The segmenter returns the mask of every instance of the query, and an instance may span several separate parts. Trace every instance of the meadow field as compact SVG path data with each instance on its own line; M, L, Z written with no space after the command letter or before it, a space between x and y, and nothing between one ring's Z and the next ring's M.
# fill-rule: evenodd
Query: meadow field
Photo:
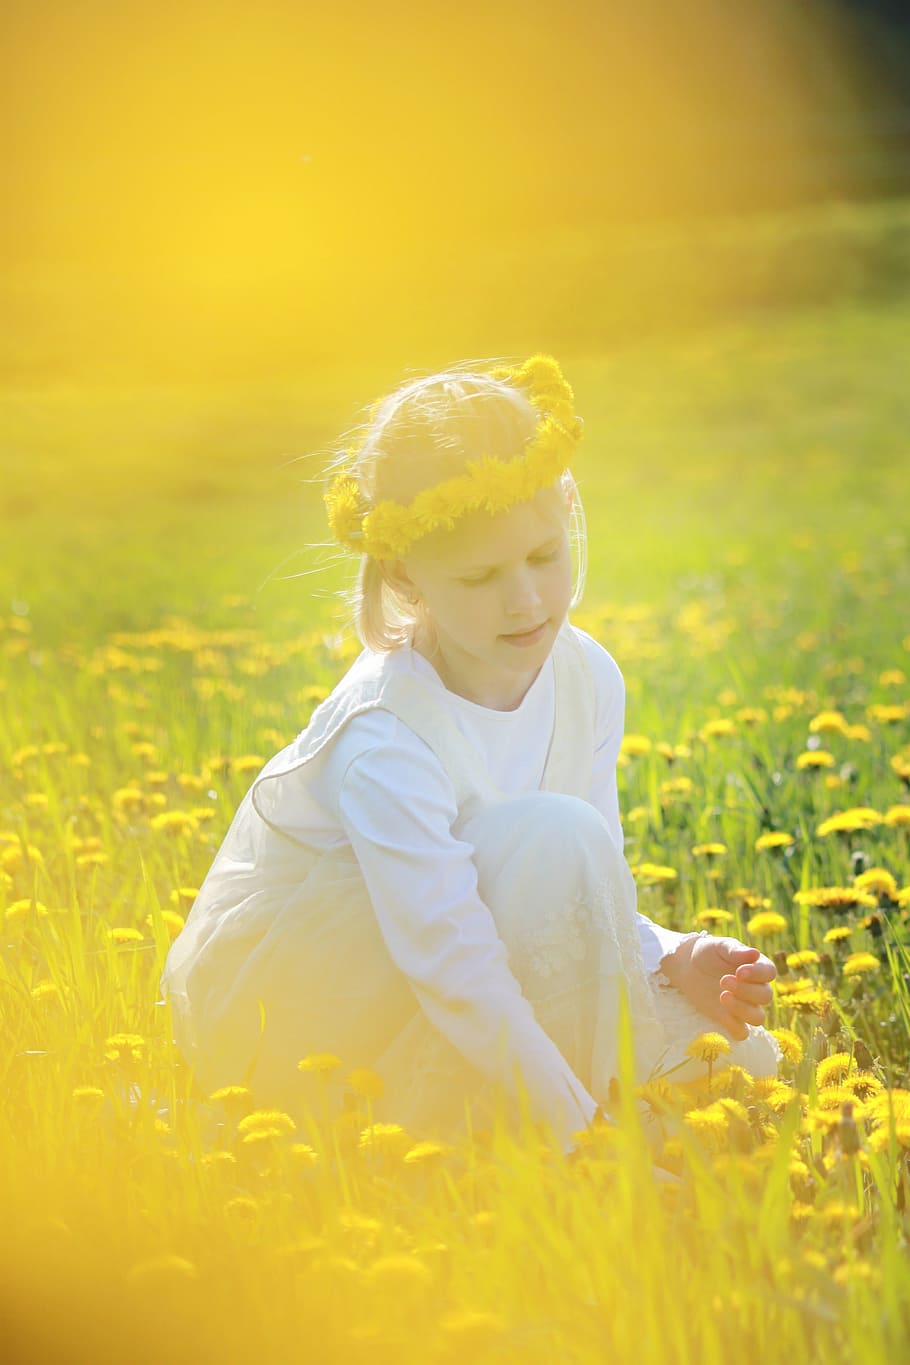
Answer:
M910 525L910 304L898 300L765 309L678 335L559 354L586 423L578 476L590 528L588 590L574 617L613 653L627 681L626 735L618 780L627 851L645 914L679 929L704 927L760 946L779 966L768 1018L786 1057L776 1081L725 1068L701 1088L621 1085L614 1126L583 1135L581 1155L567 1162L537 1126L477 1132L469 1144L403 1131L359 1057L335 1057L328 1037L302 1049L301 1092L312 1101L306 1126L260 1106L245 1086L201 1096L171 1042L169 1011L156 989L163 961L240 798L263 762L297 733L357 652L339 595L353 571L324 542L319 473L326 452L398 374L326 370L283 381L157 387L24 383L0 394L5 436L0 461L0 1078L0 1318L7 1360L163 1361L199 1360L654 1362L896 1362L910 1331ZM678 1186L653 1183L635 1101L643 1101L662 1126L661 1164L681 1176ZM332 1108L329 1083L344 1079L345 1103Z

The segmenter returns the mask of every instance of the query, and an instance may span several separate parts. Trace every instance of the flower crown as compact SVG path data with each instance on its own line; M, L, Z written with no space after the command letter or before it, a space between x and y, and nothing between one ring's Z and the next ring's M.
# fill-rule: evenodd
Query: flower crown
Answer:
M408 505L389 500L373 505L364 495L349 465L337 473L325 495L329 524L337 541L351 548L377 558L401 558L415 541L439 527L451 529L463 514L481 509L493 515L531 498L540 489L551 485L566 469L582 435L583 423L574 413L574 395L556 360L538 353L517 367L498 367L489 371L490 376L522 389L541 416L535 433L520 454L506 461L486 455L467 462L464 473L422 490Z

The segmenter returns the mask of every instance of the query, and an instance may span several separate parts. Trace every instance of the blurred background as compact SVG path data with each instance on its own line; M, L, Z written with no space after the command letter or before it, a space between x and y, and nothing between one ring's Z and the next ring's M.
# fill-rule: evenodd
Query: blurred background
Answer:
M553 6L290 0L159 0L155 5L108 0L7 0L0 56L3 211L0 218L0 506L0 596L52 637L97 635L179 610L208 619L223 598L251 600L265 629L273 610L298 620L317 594L331 595L351 566L314 576L326 534L319 479L328 454L357 428L373 399L410 377L470 358L554 352L563 364L587 423L581 481L592 530L590 596L658 594L745 552L789 579L795 538L825 534L844 553L850 536L882 544L906 495L910 306L910 22L899 0L609 0Z
M910 21L905 0L579 0L557 8L468 0L460 4L292 0L160 0L155 5L97 0L6 0L2 49L3 181L0 375L6 383L268 381L365 364L394 379L404 367L538 347L596 349L751 306L893 293L910 283L910 218L900 198L910 187Z

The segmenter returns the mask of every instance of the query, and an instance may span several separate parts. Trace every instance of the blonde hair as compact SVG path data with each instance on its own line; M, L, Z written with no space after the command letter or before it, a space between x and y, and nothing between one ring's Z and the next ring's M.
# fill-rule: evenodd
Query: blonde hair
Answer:
M535 434L540 414L520 389L481 370L498 362L472 360L449 370L410 380L370 407L367 423L357 433L357 452L352 463L349 451L352 432L327 471L330 476L344 466L374 504L387 499L408 504L421 490L462 473L466 462L483 454L506 460L516 455ZM380 560L362 553L355 587L346 594L357 635L364 646L377 652L388 652L412 643L417 626L432 630L419 602L411 602L386 579ZM568 469L561 477L567 496L571 492L570 537L575 565L575 581L571 605L575 607L583 592L587 557L584 514L577 486Z

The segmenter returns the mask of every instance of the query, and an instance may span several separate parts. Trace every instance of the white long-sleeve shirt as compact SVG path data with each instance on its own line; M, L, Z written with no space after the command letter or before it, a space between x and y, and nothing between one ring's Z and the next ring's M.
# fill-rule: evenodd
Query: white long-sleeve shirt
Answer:
M292 811L283 809L282 827L320 848L349 842L357 857L377 920L393 961L409 980L428 1017L480 1071L488 1071L499 1025L508 1022L514 1056L534 1060L527 1073L551 1078L542 1084L553 1097L565 1090L571 1074L563 1057L538 1023L511 970L491 912L480 897L472 847L452 834L459 813L451 781L430 747L391 712L376 707L351 719L331 744L311 762ZM507 796L538 790L543 776L555 702L554 665L550 657L515 711L495 711L448 692L430 664L414 650L403 649L392 658L393 667L434 682L456 726L483 757L492 782ZM623 849L615 769L624 726L625 688L621 672L612 656L586 633L577 631L587 654L595 686L595 746L589 801L602 813L617 847ZM653 972L683 937L638 915L645 969ZM572 1077L576 1107L589 1122L597 1104ZM553 1120L567 1132L583 1126L565 1111Z

